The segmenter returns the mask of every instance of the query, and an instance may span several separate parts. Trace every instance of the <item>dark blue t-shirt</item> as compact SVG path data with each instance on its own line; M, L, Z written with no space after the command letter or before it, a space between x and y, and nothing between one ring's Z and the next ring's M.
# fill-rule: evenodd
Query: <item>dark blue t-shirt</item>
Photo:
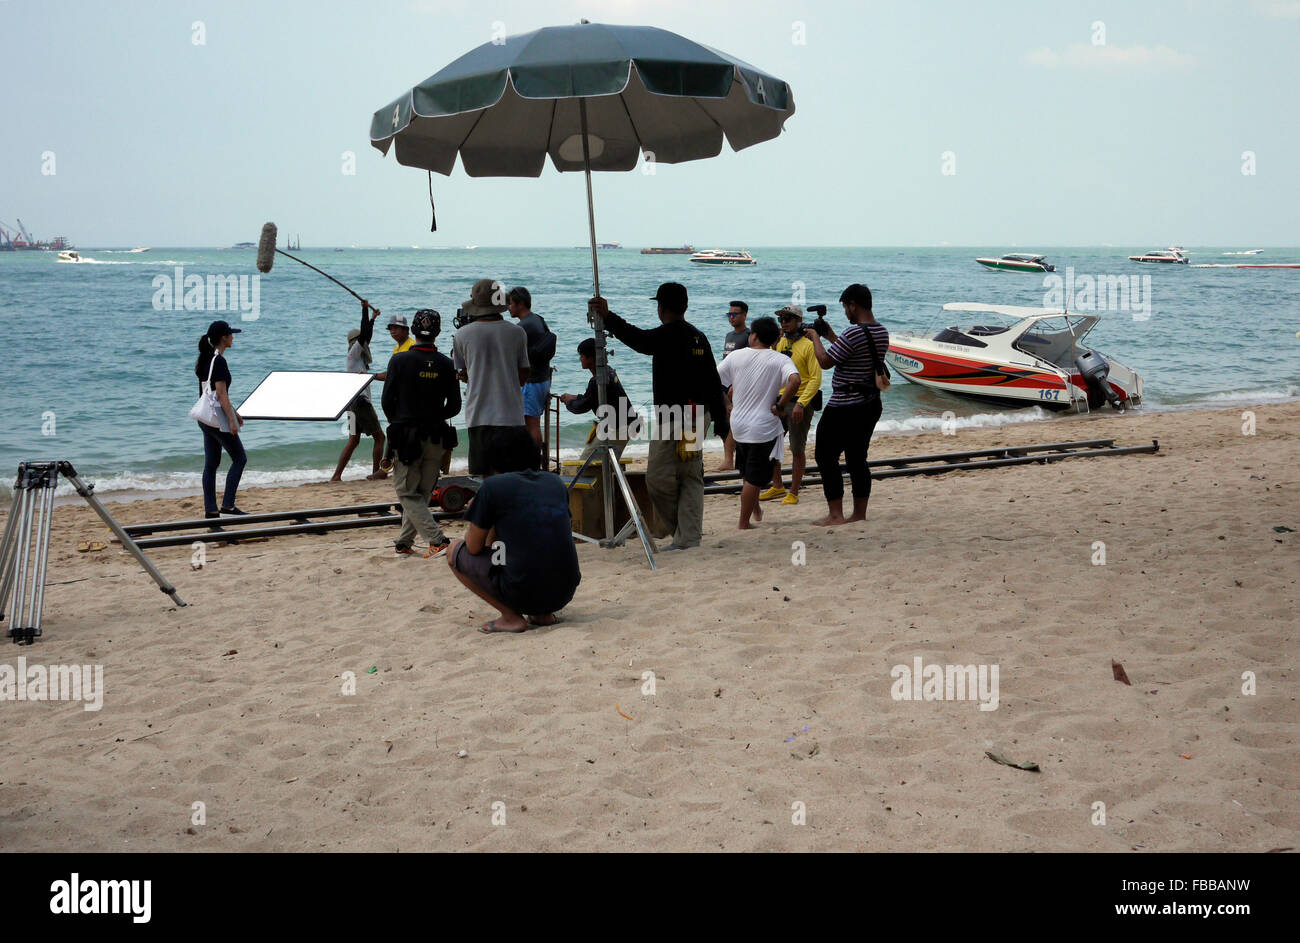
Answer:
M485 546L483 554L497 554L502 561L493 567L493 577L507 603L525 614L540 614L558 611L572 600L581 578L571 527L567 490L557 475L539 470L493 475L484 480L468 511L467 521L486 530L495 527L500 547Z

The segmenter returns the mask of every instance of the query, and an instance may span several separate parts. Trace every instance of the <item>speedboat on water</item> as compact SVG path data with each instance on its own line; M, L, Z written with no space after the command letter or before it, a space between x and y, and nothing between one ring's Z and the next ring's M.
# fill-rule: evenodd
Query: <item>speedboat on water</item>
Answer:
M81 262L82 260L78 253L74 250L66 250L58 252L58 260L64 262Z
M892 333L887 360L890 366L909 381L934 389L1011 406L1037 405L1048 409L1087 412L1107 403L1118 410L1141 402L1144 382L1136 372L1112 358L1084 345L1084 339L1102 318L1054 309L963 302L944 304L943 311L979 315L969 327L950 326L933 334Z
M1189 259L1182 247L1171 247L1164 250L1153 250L1143 255L1129 256L1130 261L1146 263L1189 264Z
M714 265L755 265L756 261L747 250L729 250L713 249L711 250L704 250L691 255L689 261L696 263Z
M1037 254L1026 254L1017 253L1005 255L999 258L976 258L977 263L994 270L1026 272L1055 272L1055 267L1047 262L1044 256Z

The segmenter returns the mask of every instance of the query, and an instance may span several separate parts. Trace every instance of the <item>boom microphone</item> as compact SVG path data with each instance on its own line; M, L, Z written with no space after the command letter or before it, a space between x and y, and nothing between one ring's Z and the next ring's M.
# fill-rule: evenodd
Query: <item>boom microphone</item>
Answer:
M343 288L359 300L368 305L367 301L350 288L333 277L312 265L276 247L277 227L273 222L268 222L263 225L258 247L256 266L261 273L269 273L272 267L274 256L277 252L302 264L328 279ZM377 308L372 309L378 313Z
M277 228L273 222L268 222L263 225L258 247L256 266L261 273L269 273L272 269L274 254L276 248Z

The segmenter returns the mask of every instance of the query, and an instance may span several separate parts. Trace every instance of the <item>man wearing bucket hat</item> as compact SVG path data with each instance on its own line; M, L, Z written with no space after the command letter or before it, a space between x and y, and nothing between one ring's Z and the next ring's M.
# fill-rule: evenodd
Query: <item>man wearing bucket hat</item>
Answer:
M488 460L491 439L506 430L525 426L522 386L529 380L528 334L517 324L505 321L501 313L507 310L506 291L499 281L484 277L473 285L469 300L463 303L457 322L460 326L453 338L452 349L455 371L466 385L465 412L469 438L468 470L471 475L485 476L491 473Z
M342 481L342 472L350 460L363 435L371 437L373 441L372 456L372 472L366 479L377 480L388 477L379 467L384 456L385 436L373 405L369 385L348 406L349 436L330 482ZM369 347L373 333L373 324L380 314L379 309L371 309L367 301L362 301L361 327L352 329L347 335L348 349L345 369L351 373L368 373L373 359Z

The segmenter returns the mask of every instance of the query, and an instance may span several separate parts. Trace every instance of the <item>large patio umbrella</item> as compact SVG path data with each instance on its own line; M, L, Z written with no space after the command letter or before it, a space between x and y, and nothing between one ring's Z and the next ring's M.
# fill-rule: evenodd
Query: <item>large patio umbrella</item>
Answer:
M591 170L634 170L641 152L657 163L675 163L718 156L725 138L736 151L778 136L795 109L789 85L730 56L660 28L583 23L545 28L478 46L375 113L371 125L371 144L385 154L393 147L399 163L450 176L458 155L469 176L540 176L548 156L556 170L585 172L594 292L600 294ZM606 403L606 365L603 324L595 317L599 403Z

